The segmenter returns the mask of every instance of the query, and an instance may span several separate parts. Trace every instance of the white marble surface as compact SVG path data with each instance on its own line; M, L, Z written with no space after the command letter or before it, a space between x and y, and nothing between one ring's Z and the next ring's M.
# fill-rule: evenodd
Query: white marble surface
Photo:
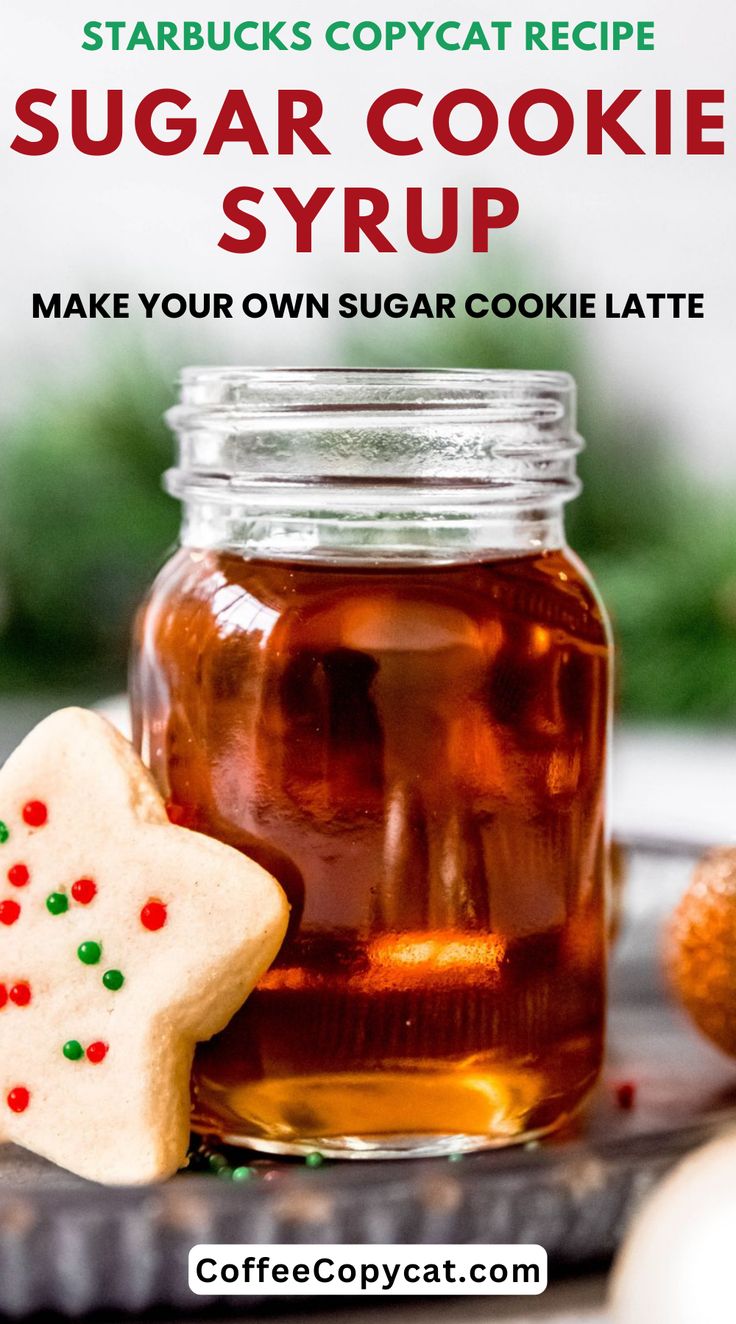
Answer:
M728 844L736 841L736 730L704 730L684 728L621 726L616 731L613 755L612 819L615 832L628 835L664 836L676 839Z

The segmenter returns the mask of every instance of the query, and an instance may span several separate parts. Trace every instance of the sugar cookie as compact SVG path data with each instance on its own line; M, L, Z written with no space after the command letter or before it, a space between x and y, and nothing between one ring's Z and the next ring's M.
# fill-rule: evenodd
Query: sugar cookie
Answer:
M15 1142L85 1177L111 1184L142 1183L171 1175L185 1159L189 1133L189 1076L195 1042L221 1030L274 958L285 933L289 907L277 882L259 866L229 846L169 823L161 795L133 749L104 718L86 710L65 709L44 720L17 749L0 772L0 1142Z

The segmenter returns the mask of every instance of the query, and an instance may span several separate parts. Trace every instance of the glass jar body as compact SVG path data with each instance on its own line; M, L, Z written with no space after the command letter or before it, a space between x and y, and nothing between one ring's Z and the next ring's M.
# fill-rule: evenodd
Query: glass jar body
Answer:
M358 1156L453 1152L529 1138L556 1127L577 1109L598 1076L603 1050L606 953L605 763L609 707L610 640L602 608L582 566L564 546L559 516L541 520L516 514L512 545L453 554L446 541L408 557L373 540L370 556L346 554L313 538L308 556L289 556L287 540L248 550L211 536L212 519L189 521L187 543L161 572L139 616L131 679L136 740L180 822L222 839L258 860L280 880L292 906L290 929L277 961L224 1032L197 1049L193 1082L194 1128L269 1151Z

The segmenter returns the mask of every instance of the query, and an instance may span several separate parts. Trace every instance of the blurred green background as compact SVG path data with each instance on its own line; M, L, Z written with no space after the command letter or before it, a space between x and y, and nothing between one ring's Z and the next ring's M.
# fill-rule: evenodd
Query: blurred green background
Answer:
M448 335L447 323L369 323L345 346L341 361L394 366L566 368L579 380L580 428L588 443L580 464L585 492L568 510L569 541L592 569L612 615L619 645L619 711L627 718L715 723L736 718L736 502L732 493L699 486L691 473L678 469L671 444L656 418L627 408L625 383L602 383L583 351L581 337L566 323L457 320ZM173 442L160 416L173 399L172 366L133 352L101 366L90 387L38 391L2 425L2 482L0 486L0 693L55 691L89 700L124 687L130 622L137 603L176 539L179 513L176 503L161 492L160 475L171 461ZM502 289L537 288L506 270ZM459 278L455 289L489 288L487 269L482 284Z

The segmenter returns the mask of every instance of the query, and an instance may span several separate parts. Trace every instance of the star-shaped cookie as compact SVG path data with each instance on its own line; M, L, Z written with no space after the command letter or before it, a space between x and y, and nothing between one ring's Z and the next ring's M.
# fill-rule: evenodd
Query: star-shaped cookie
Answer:
M0 1142L15 1142L85 1177L112 1184L141 1183L171 1175L185 1159L189 1133L189 1078L194 1044L222 1029L274 958L285 933L289 907L277 882L262 868L225 844L169 823L162 798L132 747L99 715L80 709L65 709L44 720L17 749L0 772Z

